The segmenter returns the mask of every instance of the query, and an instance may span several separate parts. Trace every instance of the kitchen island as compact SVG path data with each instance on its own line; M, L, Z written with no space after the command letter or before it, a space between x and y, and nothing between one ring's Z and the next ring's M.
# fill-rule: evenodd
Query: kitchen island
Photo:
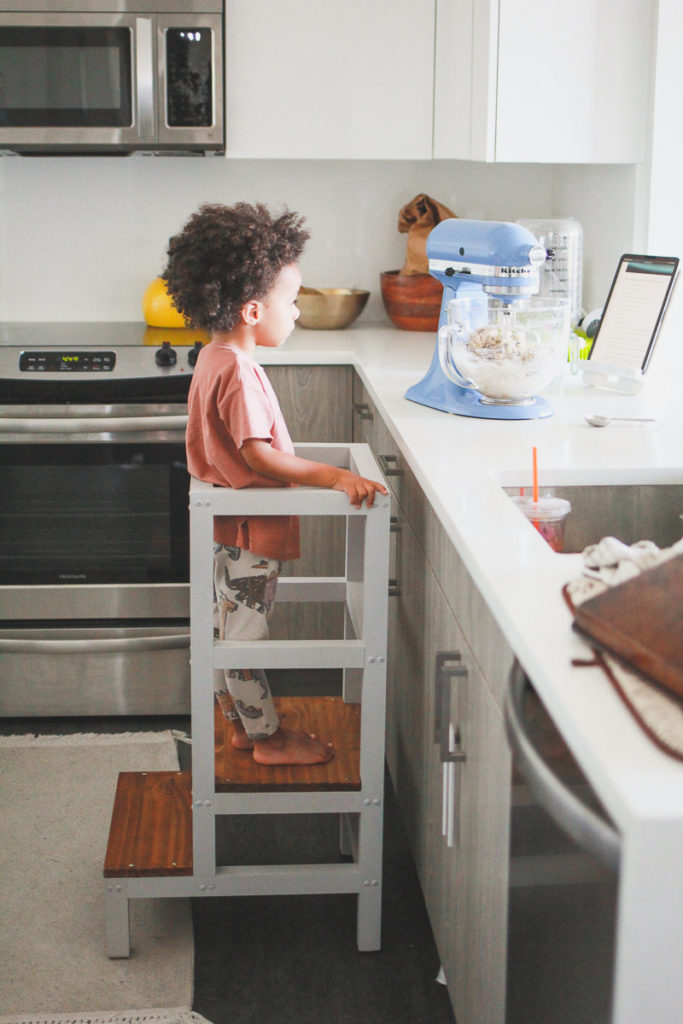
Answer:
M581 555L556 554L516 510L503 488L531 485L532 447L537 446L542 486L641 485L683 483L683 374L654 375L637 398L587 388L578 377L564 376L543 393L556 409L551 418L511 422L452 416L405 400L405 389L423 377L432 356L434 341L432 334L404 332L390 328L358 326L339 332L308 331L299 327L280 349L259 352L263 365L352 365L409 469L501 631L618 830L621 840L614 1024L675 1024L683 1004L683 871L683 764L659 750L644 734L598 667L573 668L571 659L586 657L587 647L571 630L571 617L561 594L562 586L581 573ZM662 424L618 424L603 430L586 425L584 414L597 411L609 415L656 416Z

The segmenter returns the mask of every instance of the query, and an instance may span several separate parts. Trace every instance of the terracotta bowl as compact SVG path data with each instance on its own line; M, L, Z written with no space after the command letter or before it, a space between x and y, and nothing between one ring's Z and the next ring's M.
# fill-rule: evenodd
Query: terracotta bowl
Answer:
M442 285L429 274L403 275L398 270L380 273L381 293L386 312L394 325L402 329L416 331L436 331L438 326L442 295Z

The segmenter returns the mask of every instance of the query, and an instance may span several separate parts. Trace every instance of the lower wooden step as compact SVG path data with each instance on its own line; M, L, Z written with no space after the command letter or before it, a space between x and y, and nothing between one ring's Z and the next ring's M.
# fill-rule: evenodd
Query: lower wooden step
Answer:
M283 723L289 728L315 734L322 740L334 743L335 756L326 764L287 766L265 766L255 763L250 751L236 749L232 744L232 725L222 714L219 708L215 708L215 746L216 790L222 792L281 791L285 792L314 790L357 791L361 789L360 766L360 736L361 704L345 703L340 697L284 697L275 699L276 708Z
M118 779L103 872L105 877L177 876L192 876L192 831L191 772L121 772Z

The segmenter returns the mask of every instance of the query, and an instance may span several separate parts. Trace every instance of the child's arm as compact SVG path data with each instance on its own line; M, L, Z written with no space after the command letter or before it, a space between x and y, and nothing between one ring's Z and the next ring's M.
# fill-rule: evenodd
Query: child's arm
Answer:
M381 484L337 467L304 459L288 453L273 449L270 442L252 438L245 441L240 450L243 457L249 468L260 475L285 483L308 486L325 487L342 491L348 495L350 503L358 509L365 499L368 507L372 507L376 491L387 495L387 489Z

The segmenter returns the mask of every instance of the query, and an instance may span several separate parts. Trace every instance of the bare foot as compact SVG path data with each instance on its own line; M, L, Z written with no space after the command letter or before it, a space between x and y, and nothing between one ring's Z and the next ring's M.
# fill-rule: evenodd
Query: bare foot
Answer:
M270 765L314 764L328 762L334 755L334 749L331 743L327 744L321 741L313 734L297 732L281 726L276 732L265 740L259 740L254 743L253 759L259 764Z
M254 747L254 741L247 734L241 719L232 719L233 727L231 741L232 745L237 749L246 750L252 750ZM280 714L280 721L284 720L286 714Z
M233 719L233 727L231 741L233 748L244 750L251 750L254 746L254 741L248 736L240 719Z

